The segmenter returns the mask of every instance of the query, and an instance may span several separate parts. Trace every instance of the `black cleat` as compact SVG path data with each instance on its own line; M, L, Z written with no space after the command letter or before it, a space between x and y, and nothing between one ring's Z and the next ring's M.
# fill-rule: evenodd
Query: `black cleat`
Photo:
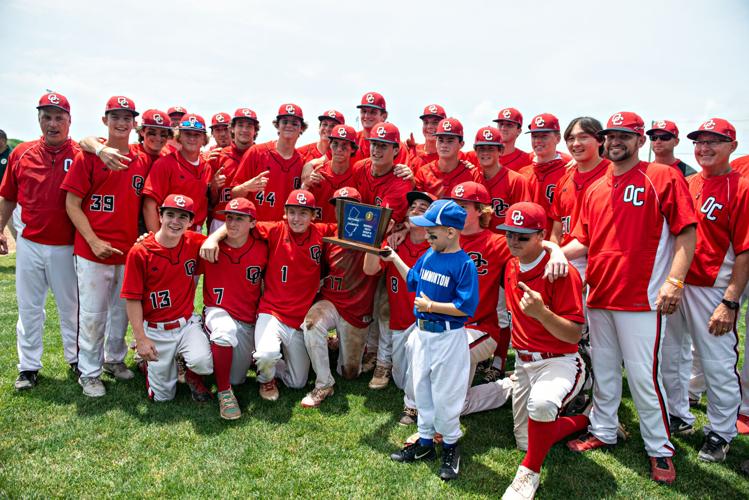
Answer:
M391 459L398 462L412 462L422 460L434 460L436 457L436 452L434 446L421 446L418 442L407 444L399 451L390 455Z
M456 479L458 476L459 471L461 454L460 453L459 445L456 444L455 446L448 448L443 447L442 456L442 464L439 473L441 479L446 481Z
M15 389L19 391L31 389L37 385L38 381L38 371L21 371L18 376L16 380L14 385Z

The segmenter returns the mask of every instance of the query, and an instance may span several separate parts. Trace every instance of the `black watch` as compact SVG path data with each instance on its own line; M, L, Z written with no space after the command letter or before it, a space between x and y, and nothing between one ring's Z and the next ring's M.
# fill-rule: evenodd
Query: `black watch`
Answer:
M738 302L731 301L724 298L721 302L729 309L734 311L739 310L740 306L740 303Z

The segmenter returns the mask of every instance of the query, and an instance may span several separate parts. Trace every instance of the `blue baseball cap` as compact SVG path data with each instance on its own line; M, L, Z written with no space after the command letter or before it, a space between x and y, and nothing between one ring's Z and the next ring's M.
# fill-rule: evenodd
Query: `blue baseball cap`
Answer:
M465 221L467 214L465 210L452 200L445 199L441 199L433 202L422 216L413 217L409 219L412 224L424 227L433 227L440 226L451 227L460 230L464 228Z

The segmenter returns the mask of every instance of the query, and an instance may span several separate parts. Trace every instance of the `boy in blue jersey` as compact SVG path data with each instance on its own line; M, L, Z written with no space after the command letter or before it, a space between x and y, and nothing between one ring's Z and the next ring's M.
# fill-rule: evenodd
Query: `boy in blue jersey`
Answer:
M390 455L393 460L403 462L434 459L436 455L433 439L436 432L443 436L443 449L440 476L443 480L455 479L459 473L460 453L457 443L462 434L459 420L469 383L470 359L468 339L464 327L466 320L473 315L478 304L478 277L476 267L471 258L460 248L460 232L464 226L467 212L453 201L444 199L433 202L423 216L410 218L411 224L425 227L430 248L416 263L413 268L409 268L393 250L382 259L392 262L406 281L410 291L415 291L414 312L416 319L411 364L418 418L419 440Z

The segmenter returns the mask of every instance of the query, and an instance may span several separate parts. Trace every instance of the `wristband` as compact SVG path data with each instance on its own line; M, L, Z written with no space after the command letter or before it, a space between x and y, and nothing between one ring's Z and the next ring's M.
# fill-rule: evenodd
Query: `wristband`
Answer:
M432 311L432 301L429 301L427 307L427 313L431 313Z
M669 276L665 281L681 289L683 289L685 285L683 281Z
M100 144L96 146L95 151L96 156L100 158L100 154L106 146L104 144L100 143Z
M740 308L740 303L738 302L728 300L724 298L721 301L729 310L736 311Z

